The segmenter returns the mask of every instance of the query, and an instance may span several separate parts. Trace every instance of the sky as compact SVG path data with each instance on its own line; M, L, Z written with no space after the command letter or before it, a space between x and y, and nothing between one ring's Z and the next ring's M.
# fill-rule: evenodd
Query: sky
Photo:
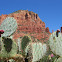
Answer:
M58 28L59 30L62 25L62 0L0 0L0 16L3 14L9 14L16 11L20 10L24 10L33 11L35 13L37 13L40 18L44 23L45 21L45 27L49 27L50 32L52 32L52 30L56 31Z

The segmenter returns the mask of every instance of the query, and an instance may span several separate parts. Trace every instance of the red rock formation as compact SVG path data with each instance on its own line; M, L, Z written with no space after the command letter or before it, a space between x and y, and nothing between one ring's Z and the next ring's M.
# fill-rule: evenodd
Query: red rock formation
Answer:
M18 11L17 11L8 15L1 15L0 18L0 24L1 24L3 20L7 17L14 17L16 19L18 26L18 27L16 31L13 35L13 38L16 39L19 37L23 37L26 33L30 33L30 35L36 37L34 38L38 39L42 41L47 41L49 37L50 31L49 33L49 28L47 28L49 27L45 28L45 23L41 21L43 20L40 20L39 16L35 13L31 11L25 10L20 10ZM43 39L44 39L45 40L43 40Z
M46 31L47 32L49 33L49 28L47 26Z

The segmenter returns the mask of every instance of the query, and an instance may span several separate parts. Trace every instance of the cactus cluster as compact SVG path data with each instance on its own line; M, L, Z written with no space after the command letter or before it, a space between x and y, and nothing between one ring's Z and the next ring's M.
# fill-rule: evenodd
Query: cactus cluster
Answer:
M0 57L9 57L13 55L16 54L17 47L16 44L12 39L6 37L12 36L11 35L16 31L17 25L17 24L16 20L12 17L6 17L8 18L4 19L0 27L1 32L3 29L4 33L1 35L0 40L0 45L1 43L0 48ZM3 38L3 42L2 40ZM12 54L13 52L14 54ZM16 47L16 48L15 49L15 47Z
M12 17L6 17L8 18L4 19L0 27L0 30L4 30L4 34L3 32L2 37L6 37L11 35L15 32L17 28L17 24L16 20Z
M15 57L15 56L20 57L18 56L17 55L17 45L13 39L12 41L12 36L11 35L15 32L17 28L17 24L16 20L12 17L8 17L5 19L4 20L1 25L0 28L0 30L4 30L4 34L3 32L2 37L1 36L0 34L1 39L0 37L0 45L1 43L0 47L3 47L1 48L0 49L0 58L4 58ZM27 53L28 53L28 58L29 56L31 60L32 58L32 62L34 62L38 61L43 58L44 54L45 55L47 51L47 45L46 44L42 44L42 43L37 41L36 39L36 41L32 40L35 42L30 42L33 41L30 39L32 38L28 36L30 35L25 35L22 39L20 44L20 38L16 39L18 40L18 44L19 50L19 52L21 48L23 51L23 55L24 53L26 57ZM61 62L62 61L62 33L57 33L59 32L58 29L55 33L54 31L49 38L49 44L51 51L55 54L60 56L61 58L60 58L55 62Z
M33 58L32 61L32 62L39 61L41 58L42 60L42 57L46 54L47 50L47 45L45 44L43 44L39 42L33 42L29 43L25 50L26 55L28 52L29 56L31 52Z

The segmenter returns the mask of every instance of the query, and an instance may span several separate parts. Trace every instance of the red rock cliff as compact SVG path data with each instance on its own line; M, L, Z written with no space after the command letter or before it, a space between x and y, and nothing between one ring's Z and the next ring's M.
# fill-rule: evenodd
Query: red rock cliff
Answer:
M25 10L20 10L18 11L17 11L8 15L3 15L3 13L0 17L0 24L1 24L3 20L7 17L14 17L16 19L18 26L17 30L16 31L13 35L13 38L16 39L19 37L23 37L26 33L28 33L35 38L41 40L43 42L47 41L49 37L50 34L48 26L47 28L45 28L45 24L46 23L42 22L42 19L41 21L38 15L38 14L35 13L31 11Z

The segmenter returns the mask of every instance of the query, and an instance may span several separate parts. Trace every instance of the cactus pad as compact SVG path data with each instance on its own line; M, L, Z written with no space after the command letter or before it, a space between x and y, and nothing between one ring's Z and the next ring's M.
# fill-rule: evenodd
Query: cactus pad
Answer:
M24 51L26 47L31 40L29 37L30 36L25 36L22 38L21 47L23 51Z
M0 58L4 58L13 57L17 54L17 43L16 45L15 41L11 40L13 39L3 37L2 40L2 48L0 54Z
M30 52L31 53L33 57L32 62L39 61L41 58L42 60L42 58L45 54L47 50L47 48L46 44L43 44L39 42L40 43L36 42L38 43L28 43L30 44L26 47L25 51L27 55L27 52L30 56Z
M49 39L49 44L51 49L53 53L57 55L62 56L62 34L60 33L58 33L58 37L56 36L56 32L52 33Z
M6 17L8 18L4 19L0 27L0 29L4 30L4 34L3 32L2 36L5 37L9 36L15 32L17 28L17 24L16 20L12 17Z

